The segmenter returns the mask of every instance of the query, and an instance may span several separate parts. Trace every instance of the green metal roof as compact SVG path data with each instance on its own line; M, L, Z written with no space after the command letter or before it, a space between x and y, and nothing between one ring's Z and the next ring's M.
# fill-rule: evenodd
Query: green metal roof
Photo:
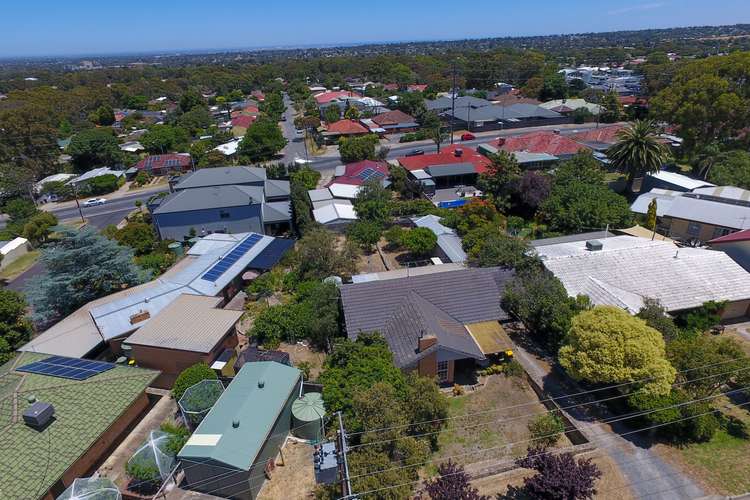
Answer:
M267 361L246 363L242 368L178 454L178 459L212 459L242 470L248 470L255 460L291 393L296 390L300 377L300 370L279 363ZM263 387L259 387L259 381L263 381ZM234 421L239 423L238 427L233 426Z
M17 367L49 357L49 355L34 353L22 353L0 368L0 498L17 499L33 499L42 496L100 437L132 404L158 375L156 371L124 366L119 366L83 381L72 380L15 371ZM39 401L53 404L55 411L55 420L40 432L24 424L21 413L29 406L28 398L32 395Z

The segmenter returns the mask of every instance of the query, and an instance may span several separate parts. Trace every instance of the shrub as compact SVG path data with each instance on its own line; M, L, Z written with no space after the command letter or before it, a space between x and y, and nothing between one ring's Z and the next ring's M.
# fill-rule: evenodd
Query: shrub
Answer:
M166 421L161 424L160 429L169 434L169 439L167 443L167 451L175 456L180 451L190 437L190 431L185 427L170 421Z
M310 380L312 366L310 362L306 361L302 361L296 364L296 368L297 368L302 372L304 381L305 380Z
M507 377L522 377L525 372L523 368L519 362L515 360L510 360L505 366L504 372Z
M206 363L198 363L182 371L176 379L172 389L172 394L175 400L180 400L186 389L194 385L203 380L213 380L218 378L216 374Z
M453 397L454 396L462 396L464 393L464 387L458 384L454 384L452 390Z
M545 448L553 446L559 441L561 435L565 429L563 421L555 412L541 415L534 420L528 423L528 429L531 433L534 446L540 446Z
M437 237L430 229L419 227L406 232L402 235L401 240L404 247L411 253L419 256L426 255L433 251L437 244Z

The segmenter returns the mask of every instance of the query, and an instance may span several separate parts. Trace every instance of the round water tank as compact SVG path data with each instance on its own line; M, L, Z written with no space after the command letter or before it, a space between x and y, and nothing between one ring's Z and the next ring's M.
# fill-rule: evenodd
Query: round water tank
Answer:
M308 440L318 442L323 438L322 431L322 421L325 414L325 408L321 393L315 392L310 392L295 401L292 406L292 434L299 438Z
M184 251L182 244L178 242L175 242L168 245L169 250L179 257L183 255Z

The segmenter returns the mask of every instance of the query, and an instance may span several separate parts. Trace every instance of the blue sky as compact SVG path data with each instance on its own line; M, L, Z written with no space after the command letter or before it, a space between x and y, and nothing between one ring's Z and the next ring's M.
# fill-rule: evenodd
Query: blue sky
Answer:
M537 35L661 27L750 23L750 0L469 0L370 0L224 0L217 2L202 0L129 0L122 2L107 0L26 0L5 2L0 20L0 57L17 56L144 52L220 48L238 48L358 43L363 42L469 38L499 36Z

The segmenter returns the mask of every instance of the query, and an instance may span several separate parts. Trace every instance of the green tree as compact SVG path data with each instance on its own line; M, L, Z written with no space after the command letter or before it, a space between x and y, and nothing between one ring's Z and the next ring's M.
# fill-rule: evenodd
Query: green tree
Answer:
M532 444L546 448L552 447L558 442L565 430L565 426L560 416L553 412L543 414L528 423L528 429L532 436Z
M88 129L78 133L72 138L70 143L67 148L67 152L72 158L72 163L78 172L83 172L97 166L110 166L118 163L121 158L121 153L116 139L111 130L103 129Z
M712 168L708 171L707 180L720 186L735 186L744 189L750 189L750 153L743 150L734 150L719 154L715 158L715 162Z
M423 95L417 92L407 92L398 94L398 99L396 108L416 118L423 116L426 112L426 108Z
M0 112L0 184L0 188L7 197L16 195L27 196L30 188L39 178L55 172L57 155L55 148L57 137L56 122L53 115L42 104L17 102L10 106L5 106Z
M299 263L299 273L303 279L316 279L320 280L330 276L349 276L356 271L356 261L358 254L356 247L351 244L345 244L341 249L334 233L323 228L315 228L306 232L297 244L297 252Z
M180 98L179 103L179 108L182 113L186 113L192 110L193 108L205 105L202 96L196 90L190 89L183 93Z
M360 161L368 159L372 160L376 159L376 147L379 143L379 139L377 135L373 134L367 134L367 135L347 137L341 137L338 142L339 146L339 154L343 163L348 163Z
M330 105L326 107L323 113L323 117L325 121L329 124L334 123L340 120L341 116L341 111L338 105L334 103L334 104Z
M361 185L354 201L354 208L359 220L377 223L382 227L387 221L390 212L389 205L392 197L390 191L384 188L380 180L374 179L370 179Z
M140 283L144 280L145 275L133 262L133 251L109 240L92 229L87 228L79 231L65 229L61 231L61 237L53 246L43 249L40 261L46 271L32 280L26 290L27 297L33 310L33 319L41 325L50 324L75 310L82 305L95 299Z
M668 314L666 310L657 299L644 298L643 305L637 314L637 316L645 321L647 325L659 331L667 342L677 338L680 334L680 330L677 326L672 318Z
M581 311L589 308L589 301L585 297L571 298L560 281L540 265L523 267L506 286L501 300L503 307L516 317L521 320L530 333L552 348L557 348L562 342L570 328L573 317Z
M271 160L286 146L287 141L277 123L267 118L260 118L249 127L244 137L241 141L238 147L238 154L241 159L245 159L252 163L257 163Z
M468 232L463 240L471 264L480 267L490 267L499 266L511 268L517 268L528 264L530 257L526 256L529 251L528 243L523 239L510 236L494 228L486 226L481 226Z
M195 136L206 129L214 123L211 114L205 106L197 106L181 115L177 120L177 125L181 128L188 131L190 135Z
M504 151L499 151L498 154L490 156L491 162L486 171L479 175L479 187L494 200L494 202L498 209L502 211L507 210L510 206L510 199L514 188L512 184L520 178L520 168L514 156Z
M51 232L51 228L58 224L58 220L56 216L49 212L43 212L41 211L27 220L23 227L22 236L30 241L32 244L37 245L47 241Z
M382 232L382 225L378 222L366 220L358 220L351 224L347 229L347 237L358 244L365 251L371 252L380 239Z
M618 132L618 142L607 150L607 155L615 168L627 173L627 189L633 193L633 184L635 179L647 173L657 173L669 158L669 153L665 146L659 141L657 125L651 120L636 120L632 125Z
M572 320L571 327L566 337L566 343L560 349L558 355L559 363L573 378L593 383L626 383L643 381L638 383L642 391L658 395L668 394L675 379L676 371L667 359L665 353L665 344L661 334L646 324L642 319L632 316L627 312L614 306L598 306L590 310L581 312Z
M141 222L130 222L124 227L118 230L114 236L117 242L128 247L132 248L136 256L140 256L151 252L156 242L156 236L152 224Z
M110 126L114 123L115 119L114 113L112 108L108 105L101 105L95 112L91 113L89 119L94 123L103 126Z
M568 93L568 87L562 74L555 72L550 72L544 76L541 88L539 92L539 99L542 101L547 101L557 99L563 99L567 97Z
M434 112L430 111L422 114L419 118L420 124L428 139L432 140L435 145L439 154L441 148L441 144L448 139L448 134L442 127L441 121L438 115Z
M605 179L605 173L599 161L594 158L591 152L581 150L570 159L563 162L555 169L554 176L554 184L557 185L567 184L576 181L588 184L599 185L604 183Z
M346 119L355 120L359 119L360 115L359 111L356 107L352 106L351 106L346 109L346 110L344 114L344 118Z
M149 153L162 154L181 149L186 149L190 139L188 132L183 128L165 124L163 125L155 125L149 128L147 132L141 137L140 142Z
M599 117L600 121L604 123L613 123L621 120L624 115L623 107L618 98L617 94L614 90L606 93L601 103L602 108Z
M416 256L424 256L428 255L434 250L437 245L437 237L429 228L420 228L418 227L404 232L401 238L401 244L412 254Z
M550 195L541 205L539 210L541 218L551 229L565 233L574 232L579 232L593 228L605 228L608 223L612 227L622 227L630 224L632 217L627 200L622 196L615 193L602 184L590 184L577 181L567 183L554 183Z
M648 207L646 220L647 228L652 231L652 239L655 234L657 222L657 201L655 197L649 204Z
M31 324L25 317L27 305L23 295L17 292L5 289L0 289L0 364L4 364L14 356L14 352L25 343L30 340L33 330Z
M173 384L172 393L173 398L177 401L181 398L187 389L196 384L204 380L216 380L217 376L214 370L213 370L205 363L198 363L187 368L180 373Z

